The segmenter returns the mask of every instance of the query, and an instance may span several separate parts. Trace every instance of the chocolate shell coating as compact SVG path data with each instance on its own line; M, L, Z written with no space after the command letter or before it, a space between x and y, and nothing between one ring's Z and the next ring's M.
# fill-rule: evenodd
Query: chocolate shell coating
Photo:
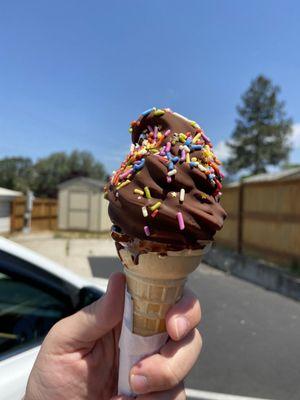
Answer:
M215 156L209 149L208 139L196 124L171 111L163 110L159 116L153 111L132 123L132 139L136 152L145 149L148 138L153 146L153 154L149 149L143 156L132 162L133 157L128 156L126 161L118 172L120 177L135 163L139 164L144 159L142 168L120 181L112 178L107 191L107 197L109 201L109 216L120 233L132 238L166 244L173 249L196 248L201 247L200 241L212 240L216 231L222 228L226 214L219 202L220 177ZM199 160L195 164L201 164L202 170L197 167L192 167L193 162L186 161L182 147L185 143L177 139L180 133L187 134L186 138L191 141L198 133L199 139L196 143L203 149L193 149L193 144L189 144L191 158ZM139 194L135 189L144 192L145 187L149 188L151 198ZM173 159L176 173L168 177L168 173L172 170L169 164ZM178 213L182 215L184 223L184 229L180 228ZM142 207L146 207L148 216L143 216ZM183 190L185 198L180 202L180 194ZM149 235L144 231L147 226ZM154 206L161 203L156 210ZM170 150L166 151L169 142ZM158 131L160 138L156 139ZM125 181L129 182L122 186Z

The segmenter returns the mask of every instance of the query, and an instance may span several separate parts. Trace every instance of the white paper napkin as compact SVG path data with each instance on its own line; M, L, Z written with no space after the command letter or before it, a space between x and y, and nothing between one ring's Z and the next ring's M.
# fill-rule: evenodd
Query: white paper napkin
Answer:
M140 336L133 333L132 332L133 310L131 297L126 289L125 296L124 312L121 335L119 342L120 353L119 366L119 371L118 394L123 395L134 396L135 394L130 387L129 378L131 368L139 361L143 358L157 352L166 342L168 337L167 333L162 333L147 337Z

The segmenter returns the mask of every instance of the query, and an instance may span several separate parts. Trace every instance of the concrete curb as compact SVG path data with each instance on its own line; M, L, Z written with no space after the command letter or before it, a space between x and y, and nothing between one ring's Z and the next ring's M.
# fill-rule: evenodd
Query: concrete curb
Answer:
M254 259L220 247L214 247L204 256L203 261L209 265L246 280L272 291L277 292L300 302L300 279L287 274L284 270L261 260Z

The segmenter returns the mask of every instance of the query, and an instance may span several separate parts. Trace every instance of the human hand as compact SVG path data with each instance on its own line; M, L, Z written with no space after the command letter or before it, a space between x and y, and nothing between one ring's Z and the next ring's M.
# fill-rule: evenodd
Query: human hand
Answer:
M55 324L45 339L30 375L24 400L81 400L85 399L92 400L129 400L127 396L117 396L118 370L119 351L118 347L123 313L125 278L123 274L118 273L111 276L106 295L99 300ZM164 399L185 399L183 380L196 361L201 349L201 337L196 327L199 323L201 314L199 302L192 293L187 290L181 300L169 310L166 320L166 325L170 340L161 348L160 352L142 360L132 368L130 375L130 381L134 392L141 394L136 398L141 400Z

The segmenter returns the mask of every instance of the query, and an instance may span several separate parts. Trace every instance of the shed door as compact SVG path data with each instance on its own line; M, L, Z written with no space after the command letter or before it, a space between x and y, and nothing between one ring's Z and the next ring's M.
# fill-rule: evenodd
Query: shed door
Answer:
M89 223L90 197L89 192L81 191L69 191L69 195L68 220L69 229L89 230Z
M3 202L0 201L0 232L9 232L10 230L10 202L7 201Z

